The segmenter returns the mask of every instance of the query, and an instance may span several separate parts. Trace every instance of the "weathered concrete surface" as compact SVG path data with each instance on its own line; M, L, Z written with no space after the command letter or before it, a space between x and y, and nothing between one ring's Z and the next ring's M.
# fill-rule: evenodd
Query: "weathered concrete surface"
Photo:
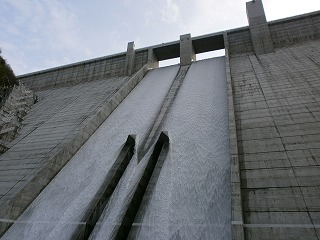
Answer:
M245 235L245 239L319 239L320 213L320 93L320 41L312 41L302 44L276 50L272 53L259 56L251 55L232 55L230 61L235 116L237 145L239 157L241 182L241 190ZM242 239L235 235L234 239Z
M315 39L319 39L320 35L320 11L309 13L302 15L274 21L269 22L269 27L274 46L275 48L284 47L295 44Z
M113 55L80 62L59 67L19 76L19 80L34 90L38 91L55 87L71 86L77 84L91 81L102 80L108 78L126 76L126 55L130 56L130 66L131 74L138 71L140 69L148 62L148 50L144 49L134 53L121 53Z
M147 65L130 78L124 77L107 79L80 84L70 87L58 88L42 91L36 93L39 97L39 103L32 108L24 122L25 125L18 138L10 143L11 148L0 157L0 216L1 220L0 229L0 235L9 225L11 220L15 220L60 170L102 123L140 81L144 77L148 70Z

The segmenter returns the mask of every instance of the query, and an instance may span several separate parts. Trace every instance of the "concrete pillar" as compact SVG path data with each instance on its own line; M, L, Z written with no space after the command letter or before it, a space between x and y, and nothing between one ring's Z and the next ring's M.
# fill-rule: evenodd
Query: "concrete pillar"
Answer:
M192 60L196 61L196 56L192 43L191 34L180 35L180 66L187 65L191 64Z
M265 14L262 2L261 0L254 0L246 3L247 12L247 16L249 24L252 42L256 55L259 55L273 52L274 51L273 44L272 40L267 21L266 20Z
M158 68L159 66L159 62L153 50L153 48L149 48L148 51L148 67L151 68Z
M126 58L125 64L125 68L124 75L129 76L134 72L135 60L135 55L134 42L129 42L128 44Z

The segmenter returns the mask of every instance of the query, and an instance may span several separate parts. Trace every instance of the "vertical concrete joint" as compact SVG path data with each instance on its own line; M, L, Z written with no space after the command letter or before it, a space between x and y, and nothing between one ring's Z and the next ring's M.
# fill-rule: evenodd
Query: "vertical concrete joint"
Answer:
M189 65L191 64L191 62L196 60L196 55L193 47L192 42L191 34L180 35L180 66Z
M254 0L256 1L251 1L246 3L247 15L251 36L253 47L256 54L257 55L259 55L274 52L274 49L272 40L268 24L266 20L266 18L262 2L261 0Z
M232 201L231 210L231 234L232 240L245 240L244 221L243 204L242 199L241 188L241 184L240 169L237 140L238 140L236 129L236 122L233 90L232 83L231 73L230 58L228 36L227 32L224 32L224 39L226 63L226 71L228 94L228 99L229 121L229 130L230 134L229 141L230 161L231 177L230 175L231 187L231 197Z
M158 68L159 66L159 62L153 50L153 48L149 48L148 51L148 68Z
M126 56L125 67L124 75L129 76L134 72L135 60L135 55L134 42L129 42L128 44Z

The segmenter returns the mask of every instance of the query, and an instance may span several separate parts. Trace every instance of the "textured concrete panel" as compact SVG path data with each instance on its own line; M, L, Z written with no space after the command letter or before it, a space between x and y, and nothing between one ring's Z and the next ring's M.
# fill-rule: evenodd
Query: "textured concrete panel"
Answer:
M126 57L126 53L120 53L118 54L109 56L90 60L54 68L20 76L19 75L19 80L26 84L30 88L37 91L56 87L71 86L80 83L104 79L114 77L120 77L125 75ZM132 61L130 62L131 72L136 72L146 64L148 60L148 50L144 50L136 51L134 55L130 54L130 58Z
M242 204L244 215L244 225L246 239L318 239L319 200L320 196L319 192L320 172L319 166L320 142L319 133L320 89L319 79L320 73L320 47L320 41L311 41L302 44L277 50L273 53L258 56L250 55L231 55L230 61L234 103L237 140L240 167Z
M318 39L320 36L320 12L314 12L316 13L305 14L301 16L294 17L287 21L274 21L269 23L269 27L272 38L273 39L274 47L279 48L277 47L282 47L314 39Z

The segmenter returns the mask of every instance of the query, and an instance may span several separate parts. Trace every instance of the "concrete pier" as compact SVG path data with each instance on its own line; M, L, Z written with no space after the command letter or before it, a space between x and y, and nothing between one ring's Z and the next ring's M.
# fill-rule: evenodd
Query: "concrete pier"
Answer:
M125 74L126 76L130 76L134 71L135 59L135 55L134 42L129 42L128 44L126 56L125 67Z
M251 37L254 50L257 55L259 55L273 52L274 51L273 47L273 43L271 37L263 6L261 0L254 0L246 3L247 12L247 16L249 24Z
M182 66L191 64L191 62L196 60L196 56L194 48L193 49L191 34L180 35L180 65Z

